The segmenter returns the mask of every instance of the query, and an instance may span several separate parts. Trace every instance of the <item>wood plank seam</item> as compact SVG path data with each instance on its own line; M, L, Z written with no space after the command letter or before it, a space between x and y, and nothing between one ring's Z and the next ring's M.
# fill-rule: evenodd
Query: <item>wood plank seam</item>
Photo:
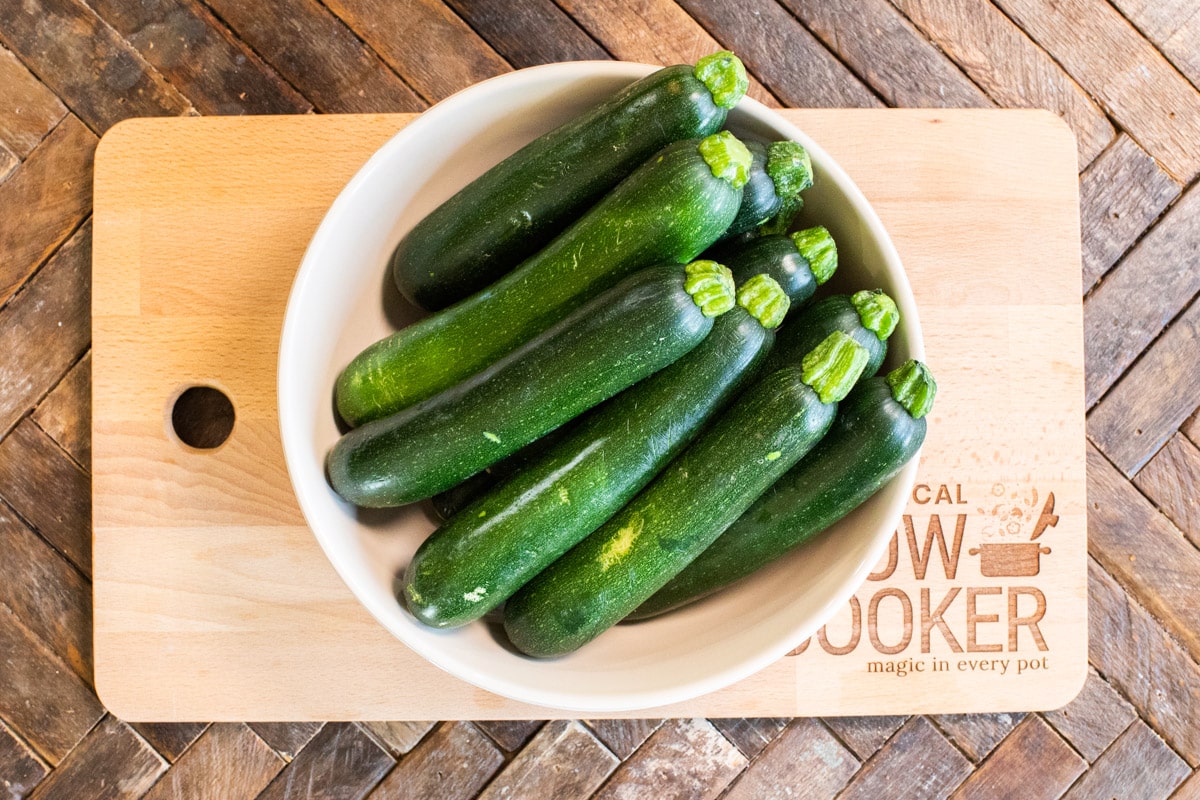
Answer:
M1101 151L1094 153L1087 163L1080 162L1079 169L1080 175L1089 167L1117 140L1122 129L1103 106L1068 72L1060 64L1047 49L1043 47L1005 14L1004 17L1010 27L1032 48L1043 55L1069 84L1094 107L1113 130L1113 136ZM925 30L910 14L906 13L898 0L887 0L890 4L932 44L936 49L957 66L970 80L970 75L954 55L943 47L938 38L926 34ZM977 81L971 81L1001 107L1007 107L1005 103Z
M1151 34L1132 17L1119 6L1114 3L1114 7L1121 15L1138 33L1155 47L1163 56L1192 86L1196 91L1200 93L1200 82L1192 79L1176 61L1172 55L1155 41ZM1184 24L1191 19L1200 16L1200 6L1198 6L1189 20L1185 20Z
M77 365L84 360L91 351L90 344L79 357L75 359L50 388L36 402L26 416L30 416L30 422L36 426L54 442L67 458L90 475L91 465L82 462L64 448L44 426L39 423L34 414L45 400L62 382Z
M577 30L594 43L597 47L605 52L609 58L616 60L616 55L597 38L590 33L587 28L582 25L572 17L566 10L562 8L558 0L549 0L562 11L564 15L574 26ZM481 38L484 38L499 53L503 54L498 47L479 31L475 26L471 26ZM456 9L447 2L447 5L458 13ZM461 12L458 16L462 17Z
M990 753L978 762L974 760L962 745L958 742L956 737L940 723L933 714L924 714L926 718L936 731L942 735L950 744L955 749L969 762L976 767L984 761L992 754ZM995 752L1000 743L998 742L991 752ZM1006 738L1013 732L1011 730L1003 737Z
M92 582L90 577L83 572L62 550L54 545L30 520L20 513L16 509L6 498L0 495L0 504L30 530L34 532L42 542L52 550L54 554L66 563L90 586Z
M19 287L7 298L0 302L0 315L8 308L19 295L26 291L32 282L46 265L51 262L61 249L70 242L77 233L91 220L92 215L90 210L78 220L52 249L48 251L35 267L25 278ZM61 125L74 115L68 114L40 140L43 142ZM0 438L7 434L8 430L0 431ZM30 152L30 157L36 152L36 148ZM16 175L16 169L9 177ZM39 402L45 398L39 398Z
M132 57L138 60L141 68L157 76L166 84L177 91L179 90L147 62L136 49L130 44L113 28L87 5L86 9L95 15L96 19L115 36L129 47ZM90 124L86 114L82 114L71 104L70 100L52 89L55 95L69 111L68 116L75 116L87 127L98 136L102 135L104 131ZM22 58L19 52L10 49L18 59L41 83L49 88L49 84L43 76L37 70L35 65L29 63L26 59ZM185 97L189 106L183 113L198 114L189 99Z
M1042 712L1034 712L1034 714L1054 732L1068 747L1086 763L1090 766L1090 762L1087 758L1068 738L1057 731L1052 724L1049 723ZM981 764L993 755L1003 741L1003 739L984 760L980 762ZM1114 741L1128 728L1128 724L1114 739ZM1005 736L1005 739L1012 735L1012 732ZM1133 724L1133 720L1131 720L1129 725ZM1112 746L1110 741L1108 746ZM1016 726L1013 727L1015 731Z
M299 84L286 78L275 64L263 53L250 42L238 34L233 27L208 0L199 0L212 15L265 64L269 66L283 80L302 96L318 113L322 113L320 106ZM385 59L349 25L344 22L326 6L323 0L316 0L317 4L327 13L345 27L360 45L373 56L415 95L428 104L431 104L429 100Z
M858 83L884 106L888 105L885 99L869 84L863 81L859 75L845 61L840 54L832 50L800 20L790 10L775 0L781 9L790 16L806 31L810 33L818 45L828 51L832 58L842 65ZM752 75L785 107L789 104L784 102L764 79L747 66L747 72ZM717 32L709 31L710 35L724 48L730 50L734 50ZM683 11L693 18L697 25L704 26L686 8L681 5Z
M1192 307L1195 303L1200 302L1200 290L1192 295L1170 319L1154 336L1102 394L1097 397L1095 402L1085 410L1088 416L1104 402L1114 389L1142 360L1148 356L1153 348ZM1167 444L1165 439L1156 450L1150 454L1146 461L1153 457ZM1089 440L1103 451L1103 447L1089 435ZM1138 473L1136 471L1128 476L1130 480Z
M1082 297L1085 304L1102 283L1107 275L1111 274L1132 251L1140 244L1187 193L1194 188L1200 185L1200 175L1187 184L1179 184L1179 192L1141 231L1121 253L1105 273L1099 277ZM1130 132L1115 125L1119 133L1123 133L1135 142L1149 157L1154 158ZM1113 141L1106 147L1105 152L1113 146L1119 137L1114 137ZM1155 163L1166 172L1165 168L1159 160L1155 158ZM1097 398L1097 403L1103 398Z
M1158 726L1154 722L1141 706L1121 689L1119 685L1110 680L1103 670L1099 666L1089 659L1089 664L1113 691L1137 711L1137 717L1128 724L1118 736L1114 737L1113 742L1117 741L1129 728L1140 720L1152 729L1177 755L1182 755L1170 743L1170 736ZM1153 617L1133 596L1125 592L1128 601L1149 616ZM1104 569L1095 559L1091 559L1098 569ZM1105 570L1104 574L1114 581L1117 579ZM1178 642L1172 637L1171 641L1178 646ZM1157 626L1162 630L1161 625L1158 625L1158 620L1154 618ZM1101 755L1112 745L1111 741Z
M852 75L868 91L872 94L886 107L893 107L882 94L868 81L837 51L832 48L796 14L789 8L778 0L773 0L802 27L811 34L816 42L822 47Z

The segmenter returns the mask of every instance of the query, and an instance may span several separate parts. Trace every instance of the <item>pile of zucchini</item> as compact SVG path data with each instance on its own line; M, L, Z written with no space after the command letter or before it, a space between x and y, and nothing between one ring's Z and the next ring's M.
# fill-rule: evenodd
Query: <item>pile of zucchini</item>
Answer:
M877 289L813 299L838 266L835 242L823 226L790 231L813 177L808 154L796 142L743 142L721 127L749 84L741 61L724 51L637 80L593 110L534 141L469 184L415 226L396 246L389 267L401 294L431 315L370 346L345 367L335 385L335 406L349 429L328 454L327 476L338 495L359 507L389 507L431 498L444 523L419 547L403 577L399 600L423 623L440 628L463 626L503 606L503 626L512 645L532 657L571 653L622 620L653 617L705 596L769 563L844 517L892 478L921 446L936 387L926 367L912 360L877 378L900 315L893 300Z

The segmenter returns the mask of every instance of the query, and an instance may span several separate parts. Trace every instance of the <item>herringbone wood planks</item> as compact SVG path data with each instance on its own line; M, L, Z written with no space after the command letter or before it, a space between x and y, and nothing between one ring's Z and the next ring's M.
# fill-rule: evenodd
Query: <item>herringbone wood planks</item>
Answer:
M1200 321L1200 189L1200 12L1191 0L874 0L866 4L801 0L628 0L604 5L576 0L412 0L268 0L30 0L0 4L0 653L0 788L7 797L505 797L509 796L854 797L908 789L915 796L1200 796L1200 610L1193 596L1200 579L1200 368L1196 347ZM89 284L91 159L98 136L119 120L138 115L415 111L472 82L515 68L557 60L615 58L663 63L690 60L720 45L739 50L752 74L751 95L774 105L1042 106L1062 115L1079 137L1090 447L1092 673L1077 700L1044 714L806 720L600 720L541 723L128 724L104 714L91 686L89 548Z

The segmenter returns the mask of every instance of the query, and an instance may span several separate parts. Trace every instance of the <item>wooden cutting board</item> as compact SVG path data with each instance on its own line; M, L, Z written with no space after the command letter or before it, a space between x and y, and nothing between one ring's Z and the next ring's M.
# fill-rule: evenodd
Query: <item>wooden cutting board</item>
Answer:
M145 119L123 122L105 135L96 153L93 300L93 444L95 675L99 696L115 714L130 720L253 720L550 718L573 714L515 703L453 679L414 654L374 621L337 577L303 521L285 473L276 419L275 364L285 300L305 246L335 195L375 149L413 118L409 115ZM831 151L876 207L906 266L921 312L928 358L941 387L912 500L887 556L850 603L798 652L735 686L688 702L625 716L763 716L951 713L1048 709L1064 705L1083 685L1087 661L1083 352L1076 149L1067 127L1046 111L815 110L782 112ZM191 450L172 433L170 411L179 392L195 384L217 387L233 400L237 420L230 439L216 451Z

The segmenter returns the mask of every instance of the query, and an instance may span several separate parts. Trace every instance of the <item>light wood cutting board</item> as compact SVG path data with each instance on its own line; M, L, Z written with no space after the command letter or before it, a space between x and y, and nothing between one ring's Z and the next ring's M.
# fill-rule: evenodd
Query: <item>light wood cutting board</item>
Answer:
M113 713L130 720L250 720L551 718L574 715L508 701L447 676L396 641L361 608L328 563L300 514L284 467L276 419L275 364L285 301L305 246L335 195L375 149L413 118L409 115L135 119L114 127L96 151L93 299L93 452L95 675L99 695ZM1067 127L1046 111L783 111L842 163L878 211L906 266L921 312L928 359L941 387L913 496L889 554L850 604L796 653L735 686L682 704L620 716L762 716L947 713L1048 709L1064 705L1083 685L1087 661L1083 358L1076 150ZM174 397L193 384L219 387L233 400L238 418L231 438L216 451L192 451L172 435L169 417Z

